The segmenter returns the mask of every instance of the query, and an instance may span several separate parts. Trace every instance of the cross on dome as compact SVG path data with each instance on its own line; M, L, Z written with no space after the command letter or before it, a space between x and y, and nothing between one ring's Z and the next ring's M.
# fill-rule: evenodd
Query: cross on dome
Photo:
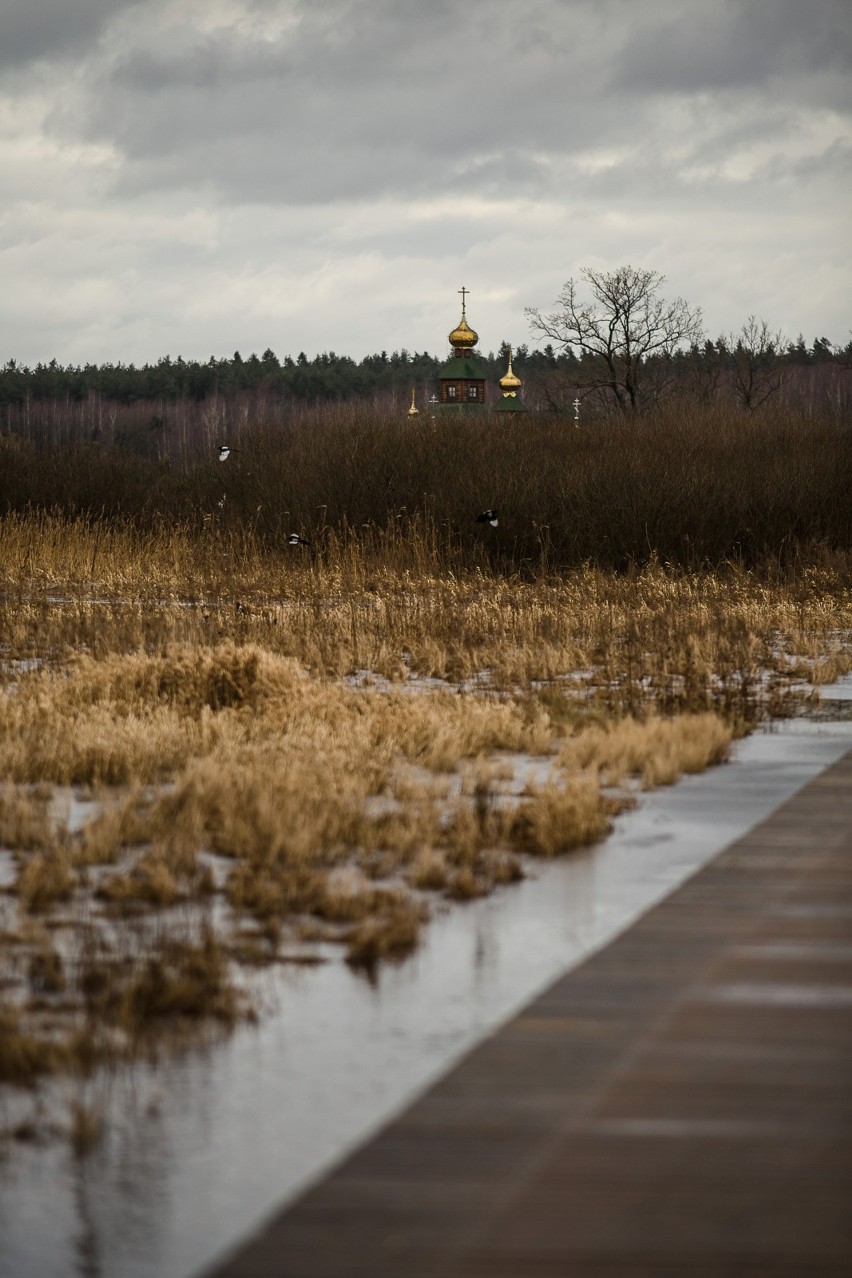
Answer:
M463 286L458 292L462 295L462 313L460 322L449 335L449 342L457 353L472 351L478 341L478 335L469 325L466 319L466 295L470 292Z

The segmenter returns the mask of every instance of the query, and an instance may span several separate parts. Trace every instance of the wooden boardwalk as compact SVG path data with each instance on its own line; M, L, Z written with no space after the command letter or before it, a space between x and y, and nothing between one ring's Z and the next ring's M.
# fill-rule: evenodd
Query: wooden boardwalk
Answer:
M629 1278L847 1278L852 1272L852 756L851 751L604 949L563 978L474 1051L409 1109L275 1220L215 1273L217 1278Z

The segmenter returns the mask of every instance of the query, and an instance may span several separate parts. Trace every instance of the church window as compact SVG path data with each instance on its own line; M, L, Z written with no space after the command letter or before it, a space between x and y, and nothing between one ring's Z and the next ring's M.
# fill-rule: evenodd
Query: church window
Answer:
M470 386L468 389L468 393L469 399L473 400L477 399L478 393L478 388L475 386Z
M448 399L456 399L456 388L453 384L447 388Z

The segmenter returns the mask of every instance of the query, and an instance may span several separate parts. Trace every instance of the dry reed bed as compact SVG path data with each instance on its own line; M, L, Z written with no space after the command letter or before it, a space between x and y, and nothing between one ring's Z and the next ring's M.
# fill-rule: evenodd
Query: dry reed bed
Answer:
M0 701L0 767L7 780L0 789L0 845L13 850L16 871L7 896L4 942L6 1000L0 1074L9 1081L131 1055L185 1029L186 1020L232 1022L242 1007L228 976L228 957L271 962L293 941L330 940L346 943L351 963L369 968L382 958L406 955L416 943L429 891L465 900L523 875L521 853L550 856L603 837L622 802L604 789L632 774L654 784L723 759L733 730L713 714L592 725L572 735L570 719L554 720L536 698L433 690L415 697L402 688L356 690L342 681L313 679L291 658L227 644L211 649L187 647L97 659L82 655L60 670L45 668L24 673ZM552 759L551 779L508 802L491 760L521 753ZM95 799L89 819L74 828L56 804L56 786L86 787Z
M733 733L796 696L796 680L830 678L848 668L852 605L844 561L833 557L791 574L684 573L654 563L625 575L587 569L528 581L481 571L440 573L427 538L401 556L394 531L336 535L306 554L279 553L217 527L140 532L47 515L8 518L0 524L0 835L9 881L0 906L0 1080L25 1083L58 1071L86 1071L232 1024L252 1009L239 971L329 941L344 945L351 963L364 967L411 952L435 894L465 900L523 875L526 856L551 856L602 837L633 784L658 785L723 759ZM541 758L546 781L517 792L510 762L519 755ZM70 793L91 800L82 825L62 808Z
M59 658L82 649L98 657L114 652L150 651L167 643L256 643L271 652L293 657L315 674L340 675L367 669L397 680L411 673L458 680L487 672L496 687L522 686L577 670L595 670L599 684L624 690L630 709L642 680L676 708L702 709L719 699L729 714L737 697L746 703L759 681L776 671L786 684L792 672L825 682L849 667L847 637L852 625L852 566L848 555L820 552L814 564L760 574L729 566L722 572L685 572L652 562L623 575L591 566L529 581L485 569L443 572L432 528L422 521L402 532L394 520L387 528L331 532L312 549L271 550L245 529L162 527L149 532L35 513L0 520L0 655L7 659Z

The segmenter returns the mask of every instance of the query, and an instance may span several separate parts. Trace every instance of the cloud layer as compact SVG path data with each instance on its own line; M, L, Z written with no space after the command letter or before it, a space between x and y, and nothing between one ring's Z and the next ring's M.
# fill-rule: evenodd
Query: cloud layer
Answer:
M0 166L6 190L0 215L0 261L7 286L0 301L0 358L141 361L167 352L189 356L272 347L281 353L333 349L356 356L383 348L442 350L462 282L472 289L471 314L486 348L528 339L523 308L549 305L564 280L584 266L647 265L666 273L672 291L703 307L711 333L736 327L753 311L789 331L847 340L849 287L848 218L852 145L849 62L852 12L842 0L722 0L711 7L693 0L471 0L465 8L444 0L327 0L322 6L297 0L64 0L59 18L53 0L7 0L0 68Z

